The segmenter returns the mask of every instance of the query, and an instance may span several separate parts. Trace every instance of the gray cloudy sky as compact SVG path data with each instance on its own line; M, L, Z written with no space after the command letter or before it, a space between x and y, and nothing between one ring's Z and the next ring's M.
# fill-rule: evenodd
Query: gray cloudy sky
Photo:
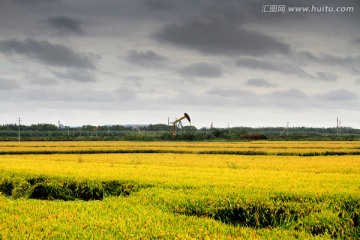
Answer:
M0 89L1 113L0 124L13 123L21 116L23 124L44 123L57 123L58 119L65 125L91 125L142 123L167 123L168 116L172 121L187 111L196 127L209 127L212 121L215 127L238 126L266 127L271 126L301 126L334 127L338 116L343 126L360 127L360 0L354 0L199 0L0 0ZM354 7L352 12L293 12L288 8L293 7ZM271 6L286 6L284 12L270 12Z

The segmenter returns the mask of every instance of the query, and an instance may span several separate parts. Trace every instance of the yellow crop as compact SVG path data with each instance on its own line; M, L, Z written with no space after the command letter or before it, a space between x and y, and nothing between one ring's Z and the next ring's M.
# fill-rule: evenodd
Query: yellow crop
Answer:
M36 152L47 151L51 152L88 151L100 151L123 150L151 150L172 151L195 152L218 151L253 151L269 153L311 153L331 151L334 152L342 152L346 153L351 152L360 152L360 146L359 142L353 141L341 141L337 142L323 141L285 142L279 142L275 141L271 142L267 141L245 142L138 142L112 141L108 142L98 141L89 142L77 141L71 142L0 142L0 153L9 152Z
M360 142L277 142L259 141L255 142L68 142L0 142L0 239L49 239L53 238L84 239L147 239L151 238L180 239L216 239L329 238L356 238L359 231L358 225L360 200ZM73 201L49 201L29 199L59 199L51 192L71 186L75 193ZM105 187L114 184L125 191L130 190L124 195L105 195ZM99 194L100 201L80 201L80 194ZM44 190L47 195L34 195L36 189Z

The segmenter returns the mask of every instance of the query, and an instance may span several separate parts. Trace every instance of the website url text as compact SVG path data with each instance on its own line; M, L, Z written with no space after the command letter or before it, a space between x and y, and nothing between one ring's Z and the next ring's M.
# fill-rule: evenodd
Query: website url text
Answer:
M310 6L296 6L276 5L262 5L262 7L261 12L266 13L287 13L285 12L292 13L345 13L354 12L354 7L349 6L347 7L337 7L325 5L319 6L314 5Z

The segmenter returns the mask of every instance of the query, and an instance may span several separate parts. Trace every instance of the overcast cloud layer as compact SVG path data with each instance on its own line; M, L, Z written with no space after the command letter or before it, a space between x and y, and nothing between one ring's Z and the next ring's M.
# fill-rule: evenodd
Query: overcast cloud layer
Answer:
M187 111L196 127L209 127L212 121L215 127L238 126L264 127L269 126L286 126L287 122L292 126L335 127L337 116L343 125L360 129L360 0L309 0L305 1L287 0L196 0L102 0L2 0L0 4L0 98L2 109L0 124L15 123L20 116L23 124L44 123L57 123L59 119L64 125L146 124L167 123L168 116L172 121ZM349 12L290 12L289 7L304 7L353 7ZM269 12L271 6L285 5L285 12Z

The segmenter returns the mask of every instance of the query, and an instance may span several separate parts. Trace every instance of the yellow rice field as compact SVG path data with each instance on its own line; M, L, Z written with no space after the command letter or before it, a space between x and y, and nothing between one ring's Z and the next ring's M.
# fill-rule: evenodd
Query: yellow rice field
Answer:
M285 239L300 238L309 239L338 237L343 238L356 238L360 233L359 225L360 187L360 157L357 153L360 148L360 142L272 142L268 141L246 142L98 142L0 142L0 204L2 208L0 216L6 216L0 224L0 239L31 239L60 237L74 239L107 238L128 239L153 238L188 239L192 238L227 239L271 239L276 238ZM102 203L70 201L48 202L55 197L40 197L44 200L33 200L30 193L37 186L65 186L70 180L79 185L83 183L99 186L115 181L120 183L135 184L137 190L127 197L115 196L104 198ZM41 233L40 226L32 228L30 226L43 217L51 219L49 228L68 232L64 235L52 233L45 229ZM102 209L118 207L120 219L114 217L112 212L104 211L104 215L94 209L100 205ZM84 230L85 218L96 218L90 229L94 232L90 234ZM14 187L6 194L1 192L1 186L8 186L11 181ZM240 207L248 212L245 219L238 211ZM33 179L43 179L44 183L32 183ZM137 218L144 223L139 226L132 218ZM62 221L70 221L73 227L63 225ZM39 215L32 217L30 211L39 211ZM159 217L167 219L167 223L156 221ZM139 214L146 215L150 222L146 222ZM15 220L10 211L19 213ZM15 221L18 225L14 225L8 221ZM21 189L25 189L23 193L18 194ZM139 227L145 228L139 233ZM181 226L175 226L177 221Z
M63 142L59 141L60 142L0 142L0 153L15 152L13 153L24 152L38 152L42 151L57 152L82 151L95 151L130 150L151 150L174 151L179 151L193 153L211 151L253 151L269 153L295 153L330 152L342 152L347 153L356 152L360 152L360 143L356 141L265 141L243 142L139 142L117 141L94 141L90 142L78 141Z
M28 155L6 155L0 157L0 170L66 177L98 179L104 180L109 179L142 181L147 182L159 182L163 184L196 185L250 187L269 189L276 191L311 192L335 192L358 193L360 184L360 164L359 157L355 156L322 157L276 156L250 156L216 155L178 154L80 154Z

